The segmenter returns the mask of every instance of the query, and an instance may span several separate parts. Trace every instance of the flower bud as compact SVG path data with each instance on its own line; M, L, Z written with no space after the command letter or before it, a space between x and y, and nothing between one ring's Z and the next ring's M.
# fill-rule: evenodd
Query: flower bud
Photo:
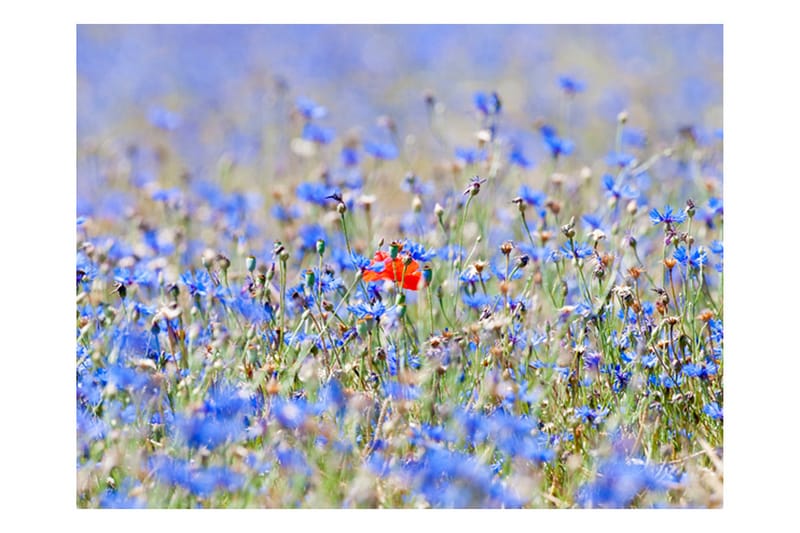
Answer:
M390 255L393 260L396 259L400 251L403 247L402 243L398 241L392 241L390 244Z
M247 271L251 273L255 270L256 266L256 260L255 256L251 255L246 258L246 267Z
M320 257L324 255L325 251L326 245L325 241L322 239L318 239L316 242L316 249L317 253Z
M430 265L425 265L422 270L423 276L424 281L426 286L430 286L432 279L432 269Z

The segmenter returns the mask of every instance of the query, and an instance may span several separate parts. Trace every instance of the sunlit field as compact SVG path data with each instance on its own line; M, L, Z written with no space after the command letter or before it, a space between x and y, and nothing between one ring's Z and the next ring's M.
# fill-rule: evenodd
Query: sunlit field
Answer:
M77 26L76 422L77 508L711 508L723 506L723 233L722 26L705 26Z

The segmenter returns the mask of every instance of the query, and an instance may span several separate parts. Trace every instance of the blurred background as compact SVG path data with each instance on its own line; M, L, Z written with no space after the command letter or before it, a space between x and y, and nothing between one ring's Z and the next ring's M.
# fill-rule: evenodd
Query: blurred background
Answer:
M599 175L608 170L610 153L619 147L643 161L687 133L701 146L722 138L722 26L531 26L367 25L291 26L85 25L77 28L78 216L118 218L132 204L130 188L188 189L209 197L216 191L246 191L254 211L286 204L299 182L310 181L367 194L381 193L384 211L392 210L391 193L401 191L403 178L409 171L436 185L463 186L464 176L486 171L478 166L450 179L450 165L469 166L470 150L481 148L475 134L487 125L476 101L476 93L498 93L502 107L494 125L505 146L524 154L524 163L508 182L510 195L521 182L541 187L554 168L539 127L548 123L575 145L570 157L559 162L558 172L577 174L587 165ZM681 175L698 182L678 165L651 168L655 179L668 180ZM617 116L624 110L629 116L623 140L617 139ZM699 169L712 174L721 186L721 165Z

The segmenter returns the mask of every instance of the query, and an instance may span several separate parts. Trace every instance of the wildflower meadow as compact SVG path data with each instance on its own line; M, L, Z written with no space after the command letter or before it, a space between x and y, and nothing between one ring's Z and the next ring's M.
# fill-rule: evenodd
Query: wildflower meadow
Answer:
M75 255L75 505L79 508L534 508L722 508L725 342L722 88L722 26L304 26L77 26L77 189Z

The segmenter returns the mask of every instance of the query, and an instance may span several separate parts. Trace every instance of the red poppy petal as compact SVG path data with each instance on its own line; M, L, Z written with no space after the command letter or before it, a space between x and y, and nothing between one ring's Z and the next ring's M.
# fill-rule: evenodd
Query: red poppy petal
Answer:
M403 288L411 290L418 290L422 277L420 272L416 272L411 274L407 273L403 282Z

